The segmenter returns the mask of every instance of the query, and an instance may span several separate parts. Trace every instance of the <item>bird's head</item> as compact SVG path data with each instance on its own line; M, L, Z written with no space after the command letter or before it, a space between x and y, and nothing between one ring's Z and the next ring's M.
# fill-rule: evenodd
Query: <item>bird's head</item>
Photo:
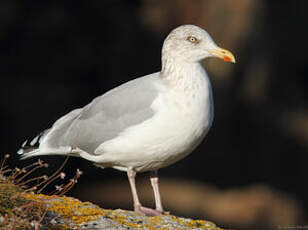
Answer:
M229 51L221 48L217 46L208 33L204 30L197 26L191 25L183 25L174 29L167 37L164 42L162 53L162 58L170 57L170 58L178 60L182 60L190 62L199 62L204 59L208 57L217 57L222 59L225 61L235 63L235 59L233 54Z

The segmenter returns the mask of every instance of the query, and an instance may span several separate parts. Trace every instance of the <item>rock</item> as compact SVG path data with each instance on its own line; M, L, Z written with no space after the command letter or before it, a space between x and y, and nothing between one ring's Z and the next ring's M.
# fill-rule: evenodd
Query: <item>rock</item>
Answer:
M43 204L46 208L46 213L41 223L42 228L47 227L51 229L106 229L110 230L114 229L123 230L145 229L156 230L178 229L189 230L187 229L222 230L211 222L203 220L195 220L187 218L178 217L171 215L165 215L150 217L130 211L118 209L114 210L103 209L89 202L82 202L75 198L64 196L50 196L39 194L33 194L25 193L23 195L25 199L35 201Z

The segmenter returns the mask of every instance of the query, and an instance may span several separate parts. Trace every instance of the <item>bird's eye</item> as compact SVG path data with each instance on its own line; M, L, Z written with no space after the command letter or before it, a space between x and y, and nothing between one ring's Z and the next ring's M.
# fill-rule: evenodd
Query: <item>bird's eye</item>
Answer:
M188 36L187 39L189 42L194 43L198 43L199 41L196 37L192 36Z

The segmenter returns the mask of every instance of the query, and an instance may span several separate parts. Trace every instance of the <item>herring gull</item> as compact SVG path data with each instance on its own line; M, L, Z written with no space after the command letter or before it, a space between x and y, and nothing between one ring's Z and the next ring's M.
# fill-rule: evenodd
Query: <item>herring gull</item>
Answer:
M233 54L229 51L218 47L206 31L194 25L182 25L172 30L163 43L162 52L162 66L161 71L135 79L119 86L96 98L86 106L72 111L59 119L48 129L42 132L30 142L26 141L18 152L24 158L47 155L67 155L80 157L93 162L100 167L110 167L127 172L134 203L134 211L148 215L158 215L164 213L159 190L157 170L176 162L190 154L202 141L210 129L214 116L213 99L212 90L209 78L201 63L202 60L208 57L217 57L229 62L236 62ZM151 182L155 198L156 209L147 208L140 204L135 183L136 172L152 171Z

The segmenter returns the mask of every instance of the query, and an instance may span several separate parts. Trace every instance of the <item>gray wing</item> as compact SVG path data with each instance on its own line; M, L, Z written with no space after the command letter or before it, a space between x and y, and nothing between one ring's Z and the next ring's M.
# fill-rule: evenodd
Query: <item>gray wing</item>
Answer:
M63 117L62 122L56 122L54 126L56 126L50 130L50 135L48 139L48 145L51 147L68 146L77 147L91 154L93 154L97 147L104 142L114 138L121 132L127 128L142 122L150 118L154 115L154 111L150 108L152 103L158 95L156 84L158 80L158 73L150 75L130 81L108 92L101 96L96 98L89 104L82 109Z

